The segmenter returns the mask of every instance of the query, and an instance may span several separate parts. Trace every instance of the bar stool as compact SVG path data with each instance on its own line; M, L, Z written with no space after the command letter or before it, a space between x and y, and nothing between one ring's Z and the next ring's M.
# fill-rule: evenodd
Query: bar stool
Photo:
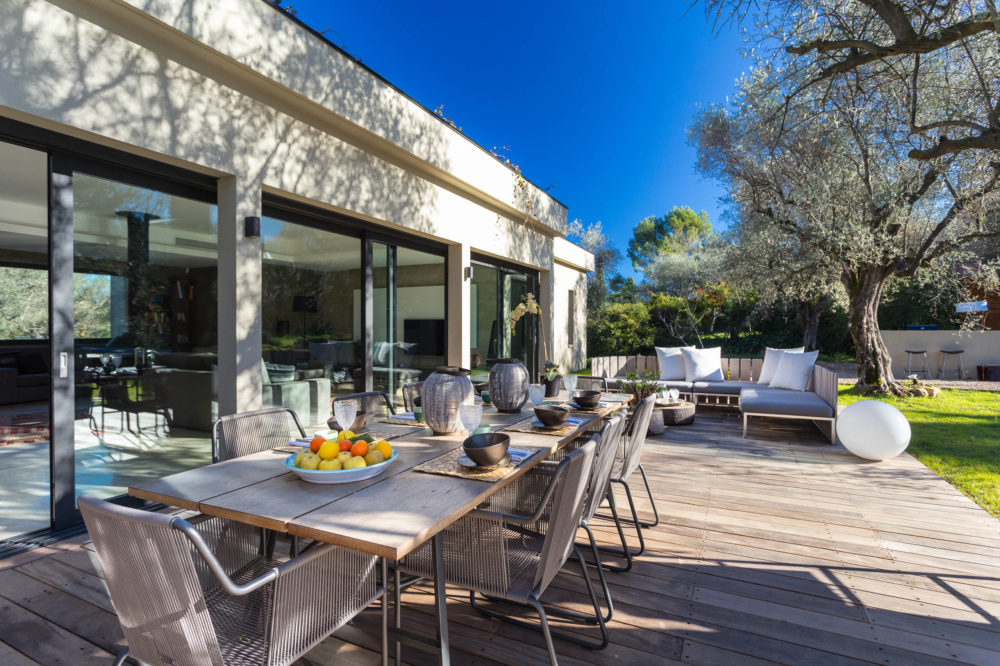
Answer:
M906 376L910 376L911 374L924 373L927 379L931 379L931 374L929 368L928 359L926 349L914 350L908 349L904 351L907 355ZM917 355L922 356L923 364L923 369L914 370L912 366L912 361L913 355Z
M944 372L949 372L945 367L947 364L947 359L952 356L957 356L957 368L950 370L958 373L958 379L964 379L965 377L963 357L964 353L963 349L956 348L954 349L939 349L941 355L940 360L938 374L938 379L941 379Z

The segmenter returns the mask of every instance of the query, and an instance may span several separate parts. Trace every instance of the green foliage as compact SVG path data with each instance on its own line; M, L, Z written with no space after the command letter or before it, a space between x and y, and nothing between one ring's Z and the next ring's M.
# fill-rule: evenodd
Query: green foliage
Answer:
M621 260L621 253L613 244L610 238L603 232L602 224L599 220L584 227L580 220L575 220L570 223L567 238L594 255L595 265L594 271L587 276L587 305L588 311L592 311L604 305L608 297L608 275Z
M636 303L613 303L589 314L587 331L588 339L588 351L591 356L622 355L646 353L652 348L653 334L648 307L642 302Z
M627 372L625 379L619 382L620 388L623 393L631 394L633 397L632 405L636 405L642 400L660 391L661 387L657 382L658 374L649 370L644 370L640 372Z
M944 389L938 397L877 397L901 410L911 425L912 437L908 452L996 517L1000 518L1000 393L993 392ZM840 404L848 404L876 396L860 396L845 385L840 391Z
M642 296L639 285L635 281L633 277L625 277L619 274L616 274L608 280L609 291L607 299L609 303L635 303L640 302Z
M661 254L689 253L712 235L712 227L706 212L696 213L689 207L674 207L668 214L658 217L647 217L634 228L632 238L629 242L628 253L634 268L638 269L654 260Z

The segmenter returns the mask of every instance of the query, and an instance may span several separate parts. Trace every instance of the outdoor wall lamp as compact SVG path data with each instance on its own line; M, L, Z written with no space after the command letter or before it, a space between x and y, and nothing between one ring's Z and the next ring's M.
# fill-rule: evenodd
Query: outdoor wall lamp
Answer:
M464 279L468 280L472 279L473 275L473 267L471 266L466 266L464 269Z
M245 238L259 238L261 235L261 219L257 216L248 216L244 218L244 234Z

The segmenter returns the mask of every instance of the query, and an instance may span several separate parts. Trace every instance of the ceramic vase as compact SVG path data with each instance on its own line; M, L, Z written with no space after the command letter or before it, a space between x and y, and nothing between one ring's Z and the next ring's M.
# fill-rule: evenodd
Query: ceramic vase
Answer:
M425 381L421 389L421 403L424 421L436 434L450 434L462 428L459 416L459 405L473 402L474 398L473 386L469 377L469 370L455 366L439 366Z
M508 413L519 412L528 398L527 390L530 382L530 376L524 365L517 359L499 359L491 369L489 377L489 395L491 401L498 411Z

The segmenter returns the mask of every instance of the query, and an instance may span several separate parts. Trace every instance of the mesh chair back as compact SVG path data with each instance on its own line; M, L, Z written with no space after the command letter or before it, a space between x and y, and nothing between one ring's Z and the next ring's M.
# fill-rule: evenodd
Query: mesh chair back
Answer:
M79 506L102 567L109 592L129 646L130 656L144 663L203 664L223 664L222 656L195 567L188 540L181 532L171 528L172 517L111 504L83 494L79 499Z
M413 412L417 399L419 399L424 382L420 381L404 385L401 389L403 397L404 407L404 411Z
M567 559L573 547L583 508L584 497L594 461L595 441L600 435L595 435L593 439L578 449L570 453L559 463L560 470L553 482L558 484L554 491L550 508L548 524L541 552L539 566L535 574L534 585L536 593L540 594L558 573Z
M632 414L622 440L624 449L621 459L621 466L615 470L617 478L626 479L633 473L640 463L642 451L654 407L655 396L650 396L641 401Z
M367 413L367 423L371 423L380 419L384 420L395 414L395 410L387 394L381 391L370 391L365 392L339 396L334 399L334 403L347 400L353 400L357 402L358 406L358 412L363 411Z
M218 462L286 445L291 437L305 437L305 433L294 411L284 407L273 407L220 417L213 425L212 436L213 462Z
M595 460L592 473L587 488L587 493L581 518L582 522L588 522L592 519L605 496L617 452L619 448L626 420L624 415L616 414L602 428L595 453Z
M578 376L577 386L577 390L596 390L604 392L608 391L607 381L604 377L588 376Z

